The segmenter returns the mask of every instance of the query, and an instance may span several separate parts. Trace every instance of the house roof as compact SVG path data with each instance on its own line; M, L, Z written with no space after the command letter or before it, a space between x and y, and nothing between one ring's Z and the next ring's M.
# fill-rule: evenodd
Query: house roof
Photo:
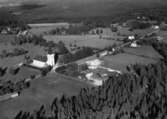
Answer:
M31 64L30 62L30 65L38 68L43 68L49 66L45 63L47 62L43 62L38 60L33 60Z

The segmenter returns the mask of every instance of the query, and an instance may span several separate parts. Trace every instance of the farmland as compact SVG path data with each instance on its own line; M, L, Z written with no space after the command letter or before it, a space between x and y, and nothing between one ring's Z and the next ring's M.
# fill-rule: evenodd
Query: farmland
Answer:
M112 46L114 44L120 44L121 42L113 40L100 39L99 36L100 35L73 35L57 36L58 35L53 36L49 35L51 36L44 36L44 38L48 41L52 41L58 43L60 41L64 42L65 44L68 48L69 50L70 48L70 46L74 46L75 45L79 47L84 47L82 46L95 48L99 49L102 49L106 47Z
M47 33L52 30L59 28L69 28L69 24L67 23L44 23L42 24L29 24L30 28L31 27L30 31L32 34L41 35L45 35L43 34Z
M134 55L147 58L154 59L159 59L164 58L156 51L155 50L152 46L145 46L147 45L136 48L127 48L129 47L124 48L124 52L128 54Z
M114 69L120 70L124 72L126 72L126 68L127 66L133 64L131 65L136 64L141 64L146 65L152 63L150 64L154 63L153 64L157 62L157 60L145 58L140 56L132 55L126 53L122 53L117 55L111 56L107 56L102 59L104 62L104 66L107 67Z

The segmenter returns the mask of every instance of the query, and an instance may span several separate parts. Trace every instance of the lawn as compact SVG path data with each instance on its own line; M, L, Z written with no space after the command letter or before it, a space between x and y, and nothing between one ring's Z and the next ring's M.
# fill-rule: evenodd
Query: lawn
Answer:
M32 110L37 109L43 104L44 104L48 107L51 103L55 97L59 97L63 94L66 94L70 96L72 95L76 95L80 90L81 88L89 86L89 85L83 82L78 81L70 79L67 79L60 77L56 74L49 74L48 76L43 78L32 81L31 84L30 88L24 90L20 97L19 97L15 99L3 102L0 102L0 111L1 119L12 119L20 110L33 112L32 111Z

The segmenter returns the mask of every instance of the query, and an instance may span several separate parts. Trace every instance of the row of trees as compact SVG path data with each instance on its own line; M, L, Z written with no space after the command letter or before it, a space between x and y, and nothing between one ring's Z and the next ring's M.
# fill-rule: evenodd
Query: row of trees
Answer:
M3 95L16 92L19 92L26 88L28 88L30 86L30 82L26 82L23 80L21 81L19 81L15 83L11 81L6 81L8 82L2 83L4 84L0 86L0 95Z
M28 51L22 48L15 48L15 49L11 51L3 50L1 52L0 56L1 58L12 57L23 55L24 55L28 53Z
M19 28L20 30L24 30L28 28L28 26L17 16L13 14L8 10L4 8L0 8L0 31L3 29L7 28L5 27L15 28Z
M57 52L57 53L61 54L65 54L69 52L67 48L66 48L64 43L60 41L61 42L56 43L52 41L48 41L46 40L41 36L31 35L33 36L24 36L16 37L15 40L14 39L11 43L14 45L22 45L28 43L35 45L38 45L44 47L48 50L49 49L50 51L50 49Z
M64 64L79 60L86 57L90 56L94 54L94 48L86 47L82 47L82 48L74 53L68 53L63 56L62 55L62 59L61 57L59 61L61 63L65 63Z
M19 67L9 67L11 68L5 67L0 67L0 77L3 77L7 72L11 74L11 75L15 75L19 73L20 69Z

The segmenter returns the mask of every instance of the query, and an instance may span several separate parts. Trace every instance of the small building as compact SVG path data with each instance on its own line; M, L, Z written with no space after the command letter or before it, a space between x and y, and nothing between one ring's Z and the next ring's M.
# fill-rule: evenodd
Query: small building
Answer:
M141 46L139 45L138 45L136 41L135 41L131 43L130 47L136 48Z
M46 62L38 61L40 60L33 60L29 65L33 67L35 67L40 69L45 68L48 66Z
M107 50L99 53L99 57L103 57L108 55L109 53Z
M103 83L103 79L96 75L92 72L90 73L88 73L85 75L88 81L94 85L97 86L101 86Z
M160 26L156 25L154 25L151 27L155 30L159 30L160 28Z
M1 34L8 34L7 30L3 29L1 32Z
M95 60L86 61L86 65L87 64L89 69L97 69L102 63L102 61L98 59L93 59Z
M158 36L155 38L159 41L162 41L163 39L163 37L159 36Z
M135 40L135 36L131 35L133 36L128 36L128 38L130 41Z

